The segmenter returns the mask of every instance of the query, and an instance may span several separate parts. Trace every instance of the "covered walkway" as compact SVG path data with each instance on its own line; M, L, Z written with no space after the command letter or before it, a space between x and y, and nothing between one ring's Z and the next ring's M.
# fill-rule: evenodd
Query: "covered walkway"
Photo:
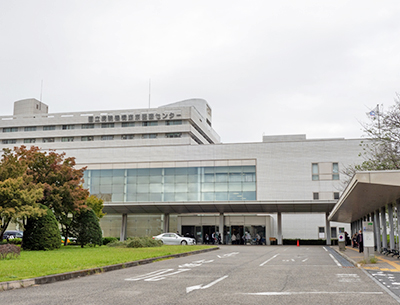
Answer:
M398 239L400 227L397 221L400 217L400 170L393 171L382 171L358 172L355 174L327 219L330 221L334 221L351 223L351 236L362 228L362 221L372 221L374 224L374 242L376 251L380 252L384 249L394 250L399 248L399 244ZM389 238L384 238L389 235Z

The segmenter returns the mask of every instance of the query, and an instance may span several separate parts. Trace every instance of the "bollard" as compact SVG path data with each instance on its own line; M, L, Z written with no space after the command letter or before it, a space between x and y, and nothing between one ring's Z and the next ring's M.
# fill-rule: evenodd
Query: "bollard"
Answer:
M299 240L297 240L297 247L299 247Z

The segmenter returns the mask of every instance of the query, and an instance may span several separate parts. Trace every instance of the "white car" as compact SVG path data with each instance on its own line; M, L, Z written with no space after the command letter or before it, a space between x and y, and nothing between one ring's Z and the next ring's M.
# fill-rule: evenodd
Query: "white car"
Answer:
M184 237L178 234L174 233L162 233L162 234L155 236L153 236L153 239L160 240L164 243L162 244L171 245L195 245L196 243L195 239L188 237Z

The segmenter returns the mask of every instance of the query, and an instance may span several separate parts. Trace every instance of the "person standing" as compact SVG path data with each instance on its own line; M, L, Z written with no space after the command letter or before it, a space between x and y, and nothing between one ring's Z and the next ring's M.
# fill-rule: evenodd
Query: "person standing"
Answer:
M232 238L231 238L233 246L235 243L236 245L236 235L234 234L232 234Z
M359 230L359 233L357 237L357 241L359 249L359 253L362 253L363 251L363 237L362 230Z

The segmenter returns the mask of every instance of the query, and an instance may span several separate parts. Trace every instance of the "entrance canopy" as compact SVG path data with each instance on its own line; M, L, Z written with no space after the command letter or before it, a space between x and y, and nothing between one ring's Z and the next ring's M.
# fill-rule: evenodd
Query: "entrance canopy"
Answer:
M138 214L159 213L182 214L189 213L275 213L279 212L294 213L329 213L335 205L336 200L283 200L281 201L231 201L191 202L126 202L116 203L105 202L103 211L107 213L134 213Z
M368 214L374 212L389 203L393 203L400 198L400 170L395 170L393 171L382 171L356 172L337 203L328 218L329 221L334 221L350 223L363 217Z

